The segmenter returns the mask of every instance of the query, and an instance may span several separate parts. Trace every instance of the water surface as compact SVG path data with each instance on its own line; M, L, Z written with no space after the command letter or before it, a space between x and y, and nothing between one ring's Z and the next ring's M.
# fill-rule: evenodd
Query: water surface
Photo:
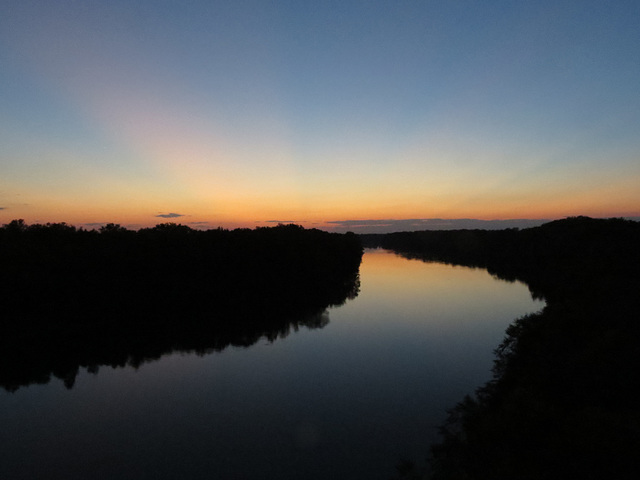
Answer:
M423 459L428 444L437 439L436 430L450 407L489 378L494 349L502 339L505 328L515 318L543 307L522 284L495 280L486 271L404 259L387 251L366 251L361 269L361 291L357 298L327 312L329 323L323 328L311 330L303 328L282 339L261 341L248 348L231 347L221 352L205 355L175 353L135 369L102 367L97 374L82 370L71 390L56 379L45 385L32 385L10 393L0 389L0 478L185 479L224 478L270 479L389 478L399 458Z

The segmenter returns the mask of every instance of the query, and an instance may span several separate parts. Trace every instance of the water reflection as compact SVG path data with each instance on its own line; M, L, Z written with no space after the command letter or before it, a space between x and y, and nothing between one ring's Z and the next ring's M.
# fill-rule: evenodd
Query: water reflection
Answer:
M303 328L279 341L259 340L247 349L221 339L218 344L202 340L203 349L223 347L218 355L172 354L135 368L101 368L99 375L90 375L82 362L71 391L58 382L21 388L12 393L0 392L0 446L6 461L0 463L0 478L81 478L191 479L229 478L318 480L327 478L386 479L393 475L398 458L409 457L417 460L424 457L424 443L437 438L437 427L444 419L446 409L489 378L493 348L498 345L509 322L518 316L541 308L522 284L496 281L485 271L405 260L388 252L374 250L366 252L360 270L360 292L355 300L326 310L325 315L298 318L298 327L319 326L314 330ZM168 352L148 339L146 356ZM239 335L233 341L242 346L258 338ZM184 342L171 348L198 347ZM201 342L197 333L189 341Z
M306 294L303 298L274 298L266 310L267 299L246 293L242 305L219 302L212 312L208 304L192 304L178 308L161 308L142 302L124 307L119 315L89 314L81 321L58 322L53 318L25 318L21 325L17 321L7 322L13 327L0 341L0 386L9 391L34 383L42 384L49 382L52 376L62 380L66 388L72 388L81 367L96 375L101 366L137 368L144 363L157 360L163 356L176 352L203 355L222 351L229 347L250 347L261 339L271 342L285 337L301 328L320 329L329 323L328 307L339 305L357 296L359 288L359 276L353 275L346 281L338 282L332 290L313 295ZM297 291L290 291L287 296L295 296Z

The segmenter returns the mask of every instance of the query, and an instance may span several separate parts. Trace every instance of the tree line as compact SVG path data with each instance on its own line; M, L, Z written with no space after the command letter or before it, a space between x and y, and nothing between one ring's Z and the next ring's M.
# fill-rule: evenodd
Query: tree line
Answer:
M492 379L449 411L449 418L441 428L441 442L431 446L428 465L422 468L406 464L400 469L402 478L458 479L495 479L637 478L640 473L640 409L637 395L640 381L640 223L621 219L594 219L586 217L573 217L522 230L485 231L473 230L399 233L380 236L363 236L364 245L385 247L412 258L485 268L498 277L527 283L533 295L547 301L544 310L513 321L496 351Z
M137 364L177 349L200 352L222 349L229 345L249 345L264 337L272 340L302 326L318 328L326 324L325 308L356 297L359 287L358 271L363 251L359 238L353 234L335 234L293 225L230 230L220 229L201 231L182 225L167 223L135 231L110 223L97 230L86 230L63 223L27 225L20 219L0 227L0 297L2 308L0 319L0 385L9 390L34 382L47 382L53 373L71 386L80 366L95 370L101 365Z

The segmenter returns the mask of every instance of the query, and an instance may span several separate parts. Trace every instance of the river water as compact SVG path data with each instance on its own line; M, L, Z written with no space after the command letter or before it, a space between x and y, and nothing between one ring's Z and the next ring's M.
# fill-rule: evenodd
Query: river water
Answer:
M173 353L139 367L101 368L97 374L82 370L71 390L56 378L44 385L31 385L10 393L0 389L0 478L13 479L366 479L389 478L400 459L423 460L449 408L490 378L494 348L499 344L510 321L541 308L543 302L532 300L526 285L496 280L484 270L404 259L388 251L367 250L361 268L361 291L357 298L327 311L329 322L323 329L302 329L274 342L265 340L247 348L233 347L207 355Z

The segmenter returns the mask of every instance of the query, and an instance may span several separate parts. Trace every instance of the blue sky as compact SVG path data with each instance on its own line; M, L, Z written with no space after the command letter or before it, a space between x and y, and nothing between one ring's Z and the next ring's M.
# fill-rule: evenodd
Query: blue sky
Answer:
M143 1L78 2L64 1L4 1L0 7L0 223L23 217L29 222L65 221L76 224L114 222L132 226L155 224L159 215L178 214L180 222L211 226L249 226L280 219L330 228L333 221L444 218L513 219L557 218L569 215L640 216L640 21L640 3L628 1L371 1L311 2L257 1L211 2Z

